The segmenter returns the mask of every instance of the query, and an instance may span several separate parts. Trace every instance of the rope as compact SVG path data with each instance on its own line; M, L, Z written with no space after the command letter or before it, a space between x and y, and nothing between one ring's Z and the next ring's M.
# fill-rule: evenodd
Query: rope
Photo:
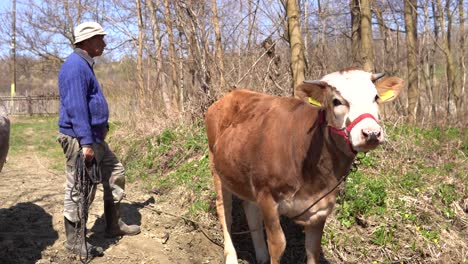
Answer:
M357 171L358 168L357 165L360 164L360 157L357 157L357 161L353 161L353 162L350 168L347 173L343 176L341 178L337 183L335 186L309 206L299 214L298 214L290 219L293 220L294 220L300 217L301 216L318 203L324 198L334 191L341 183L346 181L348 175L353 172L353 173Z
M86 254L83 258L80 248L80 261L83 263L88 263L89 259L88 248L86 233L86 225L88 218L89 208L92 201L92 194L97 184L102 181L102 175L95 159L88 163L85 160L81 149L80 148L75 164L74 185L70 191L70 197L73 202L77 204L78 208L78 213L79 225L75 225L74 244L80 246L84 244ZM75 190L78 194L78 200L73 200L73 194Z

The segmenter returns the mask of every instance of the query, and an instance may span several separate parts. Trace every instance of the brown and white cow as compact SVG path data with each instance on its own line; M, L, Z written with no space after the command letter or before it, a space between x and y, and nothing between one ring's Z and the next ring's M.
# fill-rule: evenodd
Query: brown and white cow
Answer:
M280 214L293 218L295 222L305 227L305 246L309 263L318 263L321 249L321 238L326 218L331 212L335 203L337 191L332 192L307 211L307 208L334 187L349 170L357 152L364 152L374 149L384 141L384 133L379 123L378 103L392 101L398 95L404 81L393 76L377 81L383 74L375 74L355 69L350 69L328 74L318 81L307 81L296 88L296 95L300 98L277 97L246 90L239 90L229 93L209 107L205 117L209 148L210 164L217 194L216 203L219 220L223 229L225 259L226 263L237 263L237 256L230 236L232 200L232 193L244 200L243 204L255 248L257 263L279 263L286 244L285 237L280 224ZM267 234L267 244L264 239L263 223Z

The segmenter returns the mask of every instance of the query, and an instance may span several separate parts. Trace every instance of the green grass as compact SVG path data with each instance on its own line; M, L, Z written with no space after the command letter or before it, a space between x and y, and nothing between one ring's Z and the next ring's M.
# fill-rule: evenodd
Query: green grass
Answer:
M59 145L56 141L58 131L57 122L57 117L31 116L33 117L15 117L11 120L10 143L10 148L9 155L14 156L19 155L23 152L32 151L32 149L40 155L48 158L51 162L49 170L50 169L57 171L63 171L64 164L63 163L63 153Z
M394 126L390 126L386 129L389 143L372 152L362 160L357 173L350 175L346 187L346 195L338 198L333 217L337 220L328 224L321 244L328 246L324 250L328 256L337 251L345 252L349 245L340 238L345 236L361 240L363 244L358 251L367 262L386 263L398 262L401 256L422 262L429 258L437 259L435 256L445 256L445 261L438 259L439 262L464 262L461 249L465 244L460 224L465 213L458 208L462 205L468 182L467 174L468 168L467 156L468 136L466 129L450 127L437 127L423 128L406 124ZM390 254L384 255L377 254L383 248ZM350 262L362 262L361 258L351 259ZM433 248L433 252L428 252L426 248Z
M383 246L388 244L392 244L394 239L394 234L395 230L393 227L385 225L381 225L373 234L372 243L377 244L375 245Z
M374 214L383 214L386 210L386 206L385 202L386 198L385 182L383 180L370 177L368 177L359 171L349 175L346 186L346 194L342 197L338 197L338 203L342 205L337 208L337 218L343 226L350 228L354 224L355 224L358 217Z
M193 199L198 201L189 207L190 213L195 215L199 212L204 212L208 210L209 200L202 201L211 195L211 191L212 181L207 151L207 142L205 130L201 121L188 126L181 125L163 130L160 134L138 139L123 143L131 146L124 155L123 163L126 167L128 176L131 181L139 180L145 182L146 188L158 188L164 192L172 189L177 186L183 186L189 192L193 194Z

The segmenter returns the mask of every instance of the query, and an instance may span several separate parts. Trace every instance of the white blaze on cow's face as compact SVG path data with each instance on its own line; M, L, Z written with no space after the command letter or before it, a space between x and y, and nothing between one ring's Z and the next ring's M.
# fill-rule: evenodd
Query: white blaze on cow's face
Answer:
M393 101L399 94L404 85L404 81L397 77L387 77L381 78L384 74L374 74L360 70L353 69L328 74L319 80L308 80L297 86L295 90L295 96L310 103L313 107L317 107L326 111L326 118L328 126L334 127L331 132L342 136L350 141L354 151L367 151L375 148L384 141L384 136L383 129L379 124L379 103L384 103ZM341 130L349 131L349 133L342 131Z
M367 151L375 148L384 141L384 135L382 127L377 122L379 119L379 109L377 101L379 99L376 88L372 80L372 73L359 70L351 70L349 71L337 72L324 76L321 80L336 88L332 93L331 103L334 115L328 121L336 128L345 128L352 122L365 113L372 115L376 119L368 118L364 118L353 127L349 134L349 138L355 151Z

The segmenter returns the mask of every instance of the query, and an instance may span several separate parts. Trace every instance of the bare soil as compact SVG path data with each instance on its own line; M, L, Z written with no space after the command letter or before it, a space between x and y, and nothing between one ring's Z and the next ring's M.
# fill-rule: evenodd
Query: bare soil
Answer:
M67 251L64 247L65 239L63 217L63 203L65 175L49 169L50 160L46 157L40 155L35 146L28 146L26 151L16 155L10 155L0 177L0 263L80 263L80 259ZM139 235L112 239L104 237L102 186L98 188L96 199L92 205L87 227L88 227L89 241L104 248L104 256L93 259L90 263L221 263L223 256L222 249L211 242L199 231L182 219L164 213L159 214L153 210L169 212L177 216L180 212L177 204L167 197L162 198L144 191L138 183L129 183L126 188L127 196L121 206L123 210L123 218L127 223L141 225L142 231Z
M142 231L139 235L113 239L104 237L104 229L102 187L99 186L95 200L92 205L87 227L90 242L104 248L104 256L92 259L92 263L223 263L222 238L214 219L209 219L200 226L178 216L183 214L184 195L182 189L174 190L169 194L159 195L148 193L137 182L127 184L127 196L122 205L124 222L141 225ZM64 247L65 239L63 217L63 203L65 176L48 169L49 162L46 157L40 157L35 151L35 146L30 146L28 151L16 156L10 156L9 160L0 176L0 263L81 263L79 257L69 253ZM288 242L288 247L283 258L283 263L302 263L305 259L302 229L283 218L284 227ZM240 263L255 263L255 255L249 234L238 234L233 237ZM233 232L242 232L248 229L239 201L235 199ZM211 225L213 229L205 229Z

